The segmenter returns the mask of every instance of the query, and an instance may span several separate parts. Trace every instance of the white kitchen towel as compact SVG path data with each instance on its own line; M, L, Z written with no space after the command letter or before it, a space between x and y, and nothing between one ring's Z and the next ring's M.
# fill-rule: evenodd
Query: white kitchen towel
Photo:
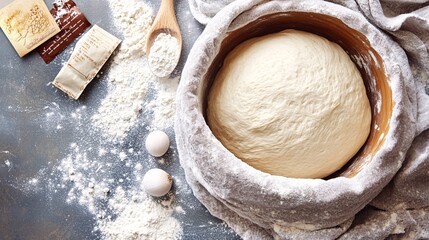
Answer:
M420 239L429 238L429 129L429 53L429 3L425 1L394 0L390 1L367 0L325 1L280 1L246 0L228 1L188 0L192 13L199 22L208 25L192 49L182 75L177 98L176 135L181 164L185 170L187 179L197 197L209 210L212 214L224 220L245 239L277 238L284 239L306 238L347 239L353 238L378 239L389 237ZM392 68L390 73L397 72L399 76L392 75L392 84L397 90L398 104L402 106L402 112L396 113L394 123L400 123L388 148L383 158L375 159L370 167L353 179L305 180L266 176L236 162L234 156L222 151L222 146L211 135L198 109L198 88L219 48L222 38L230 32L261 16L277 12L298 10L316 12L339 17L349 25L360 29L377 44L391 46L391 51L382 54ZM265 202L279 203L285 201L283 216L281 209L270 208ZM387 38L380 39L369 35L380 30ZM255 194L263 199L239 199L252 196L251 191L261 191ZM299 204L303 211L298 213L293 208ZM262 181L269 189L259 189ZM368 24L358 24L363 18ZM275 193L272 189L288 191ZM231 174L222 171L228 167ZM214 158L220 166L214 166Z

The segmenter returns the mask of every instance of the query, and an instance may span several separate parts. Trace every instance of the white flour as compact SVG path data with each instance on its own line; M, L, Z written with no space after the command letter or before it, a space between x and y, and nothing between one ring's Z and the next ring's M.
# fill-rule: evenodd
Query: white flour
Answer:
M148 58L149 65L152 71L156 76L161 77L167 77L175 68L180 57L180 48L178 39L169 34L164 33L160 33L155 39L152 46L151 45L150 52Z
M109 239L156 239L160 240L175 239L181 236L181 232L180 223L175 219L171 217L173 210L171 207L165 207L151 200L145 200L139 201L138 199L125 201L123 200L127 198L126 193L123 189L119 188L117 190L117 195L109 201L109 205L116 211L122 213L113 221L105 221L99 220L99 228Z
M91 109L85 107L79 108L67 116L56 116L57 106L50 106L45 109L54 111L46 113L46 117L56 129L69 118L78 126L76 133L77 138L69 146L67 155L60 163L56 170L60 173L61 188L69 187L67 203L77 203L87 208L90 213L97 217L95 232L99 232L104 239L159 239L163 240L180 238L182 231L180 224L171 214L182 208L176 206L174 193L160 199L151 198L142 190L141 181L145 171L156 166L156 162L151 160L145 153L135 149L141 149L137 142L132 142L133 147L125 145L127 136L140 122L146 130L171 128L174 120L176 91L179 79L157 79L149 70L145 56L146 35L153 18L153 10L142 1L134 0L129 1L109 0L114 22L120 33L113 33L118 36L122 35L123 42L113 59L107 74L107 91L94 115L90 114ZM87 132L88 123L91 130Z
M108 140L117 141L122 141L137 119L142 108L148 89L148 83L155 81L153 76L145 65L146 64L142 58L145 52L145 46L147 34L153 18L153 12L151 8L143 2L135 0L131 1L121 1L109 0L116 27L120 30L123 36L123 40L118 52L114 58L112 65L109 71L108 84L108 92L96 114L92 119L94 125L99 128Z
M146 106L148 109L153 109L154 113L152 124L153 130L160 129L165 129L173 125L176 105L175 102L176 92L178 85L179 81L179 77L174 78L168 78L158 79L160 84L155 84L154 87L156 91L156 97L150 102Z
M95 231L100 231L104 239L158 239L163 240L180 238L182 231L180 223L171 215L175 212L182 213L181 207L175 207L175 196L171 193L164 198L156 200L147 195L141 187L142 176L144 172L142 163L147 165L147 161L137 161L142 152L135 152L132 147L125 151L119 151L116 147L102 146L96 149L90 146L86 146L84 141L82 144L76 143L70 144L69 148L71 152L61 163L57 169L61 174L60 178L64 181L72 184L67 197L67 202L71 204L77 203L87 208L87 210L97 218ZM60 188L66 188L63 184Z
M154 116L152 128L162 129L172 125L175 107L174 102L178 79L159 79L152 75L143 56L145 52L145 46L147 34L151 24L153 17L151 8L143 2L135 0L129 2L108 0L113 13L114 18L114 22L121 31L123 36L123 41L110 69L108 80L108 91L107 95L103 100L99 109L92 119L93 124L101 130L103 135L109 140L113 142L122 142L131 128L134 126L141 112L152 112ZM171 72L176 64L180 53L176 39L171 37L169 38L162 38L161 44L167 44L159 51L154 51L154 55L157 59L156 63L167 63L167 69L172 67ZM144 105L148 92L152 87L155 91L155 96L149 104ZM170 40L176 41L173 45Z
M109 71L108 84L108 92L97 112L92 119L93 124L100 129L107 139L113 141L122 141L126 136L126 134L135 123L142 109L145 98L147 94L149 82L153 81L153 77L145 66L145 62L139 59L125 60L118 60L118 56L123 52L122 47L115 58L113 65Z
M151 26L153 19L153 10L146 4L142 1L134 0L123 1L115 0L108 0L114 20L114 24L121 30L123 37L123 41L120 47L122 51L118 54L118 58L126 60L139 58L145 54L146 46L146 40L147 34Z

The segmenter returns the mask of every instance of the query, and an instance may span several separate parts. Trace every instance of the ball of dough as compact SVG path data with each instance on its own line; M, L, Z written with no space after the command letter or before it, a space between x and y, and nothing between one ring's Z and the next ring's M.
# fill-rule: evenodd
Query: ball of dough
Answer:
M337 171L355 155L365 142L370 132L371 110L363 80L358 70L345 51L338 45L314 34L293 30L286 30L281 32L251 39L239 45L228 54L209 92L208 98L207 121L213 133L229 151L237 157L255 168L270 174L298 178L323 178Z
M145 146L147 150L152 156L159 157L163 156L168 150L169 148L170 143L168 135L165 132L157 130L152 132L147 136L145 143Z

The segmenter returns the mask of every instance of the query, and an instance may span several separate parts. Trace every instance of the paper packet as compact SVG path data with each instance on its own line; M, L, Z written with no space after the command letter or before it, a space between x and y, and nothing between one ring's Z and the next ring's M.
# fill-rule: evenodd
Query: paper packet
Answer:
M51 61L60 53L82 33L91 25L84 15L72 0L57 0L53 3L54 7L50 11L59 26L61 30L60 32L44 43L37 48L37 51L44 61L48 63Z
M92 80L119 44L122 41L95 24L77 43L73 51L69 60L61 70L53 82L54 85L74 99L77 100L85 88Z
M0 10L0 26L20 57L22 57L59 32L61 31L55 20L52 16L43 0L15 0Z

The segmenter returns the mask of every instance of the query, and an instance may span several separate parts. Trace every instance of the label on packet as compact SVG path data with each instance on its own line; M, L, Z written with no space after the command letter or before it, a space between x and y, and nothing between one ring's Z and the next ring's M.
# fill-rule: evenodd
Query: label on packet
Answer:
M50 11L56 22L59 26L61 30L60 32L38 47L37 51L42 58L46 64L50 62L70 44L82 33L91 25L84 15L72 0L57 0L53 3L54 7Z
M73 51L69 60L60 71L53 82L54 85L74 99L78 99L81 94L86 87L92 80L114 51L121 41L121 40L96 25L94 25L77 43Z
M0 10L0 26L20 57L22 57L37 47L57 33L61 30L52 16L43 0L15 0Z

